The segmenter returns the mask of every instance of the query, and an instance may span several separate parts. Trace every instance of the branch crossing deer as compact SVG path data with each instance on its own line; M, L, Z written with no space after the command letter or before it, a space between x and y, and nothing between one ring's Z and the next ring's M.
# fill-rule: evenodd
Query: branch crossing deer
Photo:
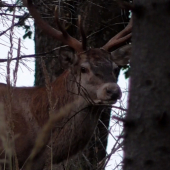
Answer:
M93 48L87 49L85 37L83 37L81 42L69 35L61 25L58 18L57 13L55 13L56 22L58 26L59 30L54 29L44 21L42 19L36 10L31 0L27 0L25 3L30 13L33 17L37 25L46 33L52 36L75 50L74 56L68 59L68 56L62 56L62 62L69 66L55 81L50 84L51 88L51 101L53 104L53 114L60 114L60 109L65 107L72 102L77 101L65 117L56 121L56 125L52 130L53 136L53 140L50 144L50 138L47 144L49 146L52 142L53 152L53 163L56 164L71 157L83 149L91 138L97 124L100 114L100 106L98 110L92 108L95 103L109 104L111 105L121 98L121 92L120 88L117 84L116 76L115 75L119 65L125 65L129 62L130 50L130 46L125 46L110 53L108 50L113 46L121 44L131 38L132 23L131 22L120 32L101 48ZM11 113L8 113L6 106L8 102L6 97L7 91L7 85L3 84L0 84L0 103L3 107L3 111L5 114L5 119L8 119L9 114L10 114L13 127L13 132L16 137L15 141L14 150L20 167L22 170L30 155L35 143L36 138L45 125L49 120L50 115L49 114L50 105L47 91L45 86L39 87L11 87L12 96L11 105ZM33 165L32 169L37 170L43 170L46 164L47 153L50 152L49 148L46 146L43 150L37 157ZM5 158L4 144L2 138L0 138L0 145L1 159ZM63 122L68 122L63 126Z

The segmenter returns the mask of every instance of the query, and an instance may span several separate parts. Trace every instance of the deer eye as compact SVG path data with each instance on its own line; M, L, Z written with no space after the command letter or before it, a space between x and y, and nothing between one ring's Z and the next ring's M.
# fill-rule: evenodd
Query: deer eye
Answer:
M88 69L84 67L81 67L81 73L87 73L88 71Z

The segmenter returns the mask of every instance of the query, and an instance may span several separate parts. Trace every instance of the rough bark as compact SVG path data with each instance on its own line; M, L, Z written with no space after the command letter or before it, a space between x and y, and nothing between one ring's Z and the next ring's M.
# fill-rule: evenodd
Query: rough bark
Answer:
M114 1L110 0L109 1L101 0L99 1L93 0L91 1L67 1L71 5L66 6L66 3L62 3L63 8L66 13L63 15L70 19L66 25L67 30L72 36L76 37L80 37L75 25L77 24L77 15L80 14L82 15L82 20L86 34L88 37L88 45L94 47L100 47L104 45L108 40L121 30L123 29L126 24L125 21L128 21L127 12L126 15L122 15L125 11L120 9ZM105 158L106 154L107 139L108 133L106 127L108 128L109 124L110 116L110 109L106 108L100 119L104 124L99 123L99 124L93 138L83 153L81 153L74 157L68 164L67 160L67 169L76 170L80 168L86 170L97 169L99 162ZM41 30L35 26L35 49L36 53L45 52L57 47L62 44L60 43L41 32ZM54 53L46 55L47 58L45 60L46 65L51 81L53 81L56 77L60 75L62 71L60 63L57 57L55 58L51 58L58 55L57 51ZM37 59L36 62L35 85L43 85L45 82L40 59ZM56 4L52 0L47 3L52 5L44 6L41 1L35 0L36 4L42 3L36 7L43 13L43 16L52 16L53 4ZM53 19L49 19L46 21L55 26ZM62 164L56 167L58 169L64 169Z
M170 128L170 87L170 72L169 68L170 58L170 43L169 39L170 35L170 22L169 18L170 14L170 10L169 1L153 0L136 0L134 3L133 26L133 40L132 38L133 48L131 62L131 75L130 88L129 107L124 126L125 127L124 152L124 170L158 170L162 169L166 170L170 170L170 134L169 136Z

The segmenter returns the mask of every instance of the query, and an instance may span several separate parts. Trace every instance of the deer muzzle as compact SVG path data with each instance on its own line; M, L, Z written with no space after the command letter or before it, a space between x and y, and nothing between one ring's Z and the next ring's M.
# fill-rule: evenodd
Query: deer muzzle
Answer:
M116 103L117 100L121 98L122 94L119 86L115 83L107 83L100 87L97 92L97 96L98 100L99 100L103 103L107 103L112 104Z

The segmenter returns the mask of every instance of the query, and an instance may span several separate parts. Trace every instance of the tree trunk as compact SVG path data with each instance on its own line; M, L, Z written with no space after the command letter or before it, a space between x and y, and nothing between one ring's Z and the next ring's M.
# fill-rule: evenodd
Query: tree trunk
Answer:
M102 0L99 1L94 0L90 1L78 1L78 3L75 1L69 1L66 3L62 3L62 8L66 12L61 15L64 19L69 18L68 22L70 22L66 24L67 31L74 37L80 37L78 32L75 26L77 23L77 15L81 13L84 29L88 38L88 45L94 47L101 47L113 36L124 28L126 24L125 21L129 22L128 21L127 13L123 10L121 10L115 2L111 0L108 1ZM75 170L80 169L87 170L96 169L99 165L98 163L104 159L106 155L107 138L108 134L108 129L110 117L110 109L104 107L104 114L102 114L100 120L104 123L99 123L96 131L92 139L89 144L86 148L83 153L80 153L68 162L67 160L67 165L62 163L55 168L57 169L65 169L62 167L67 166L66 170L67 169ZM42 53L53 49L62 44L42 32L41 29L37 28L35 23L35 49L36 53ZM57 57L58 51L51 53L46 55L45 64L50 77L50 81L52 81L61 74L63 70ZM48 1L47 7L40 1L35 0L36 4L40 4L37 7L44 16L53 16L54 5L53 1ZM36 59L35 85L41 85L45 84L44 74L43 73L41 61L40 59ZM53 19L47 19L45 20L55 27L55 23ZM122 15L123 12L127 15ZM52 3L53 5L48 5Z
M162 169L166 170L170 169L170 129L170 78L170 39L169 41L170 33L170 27L169 12L170 10L169 1L151 0L136 0L134 3L133 26L133 37L132 41L133 45L133 53L131 61L131 71L130 88L129 107L124 126L125 130L124 149L124 170L158 170Z

